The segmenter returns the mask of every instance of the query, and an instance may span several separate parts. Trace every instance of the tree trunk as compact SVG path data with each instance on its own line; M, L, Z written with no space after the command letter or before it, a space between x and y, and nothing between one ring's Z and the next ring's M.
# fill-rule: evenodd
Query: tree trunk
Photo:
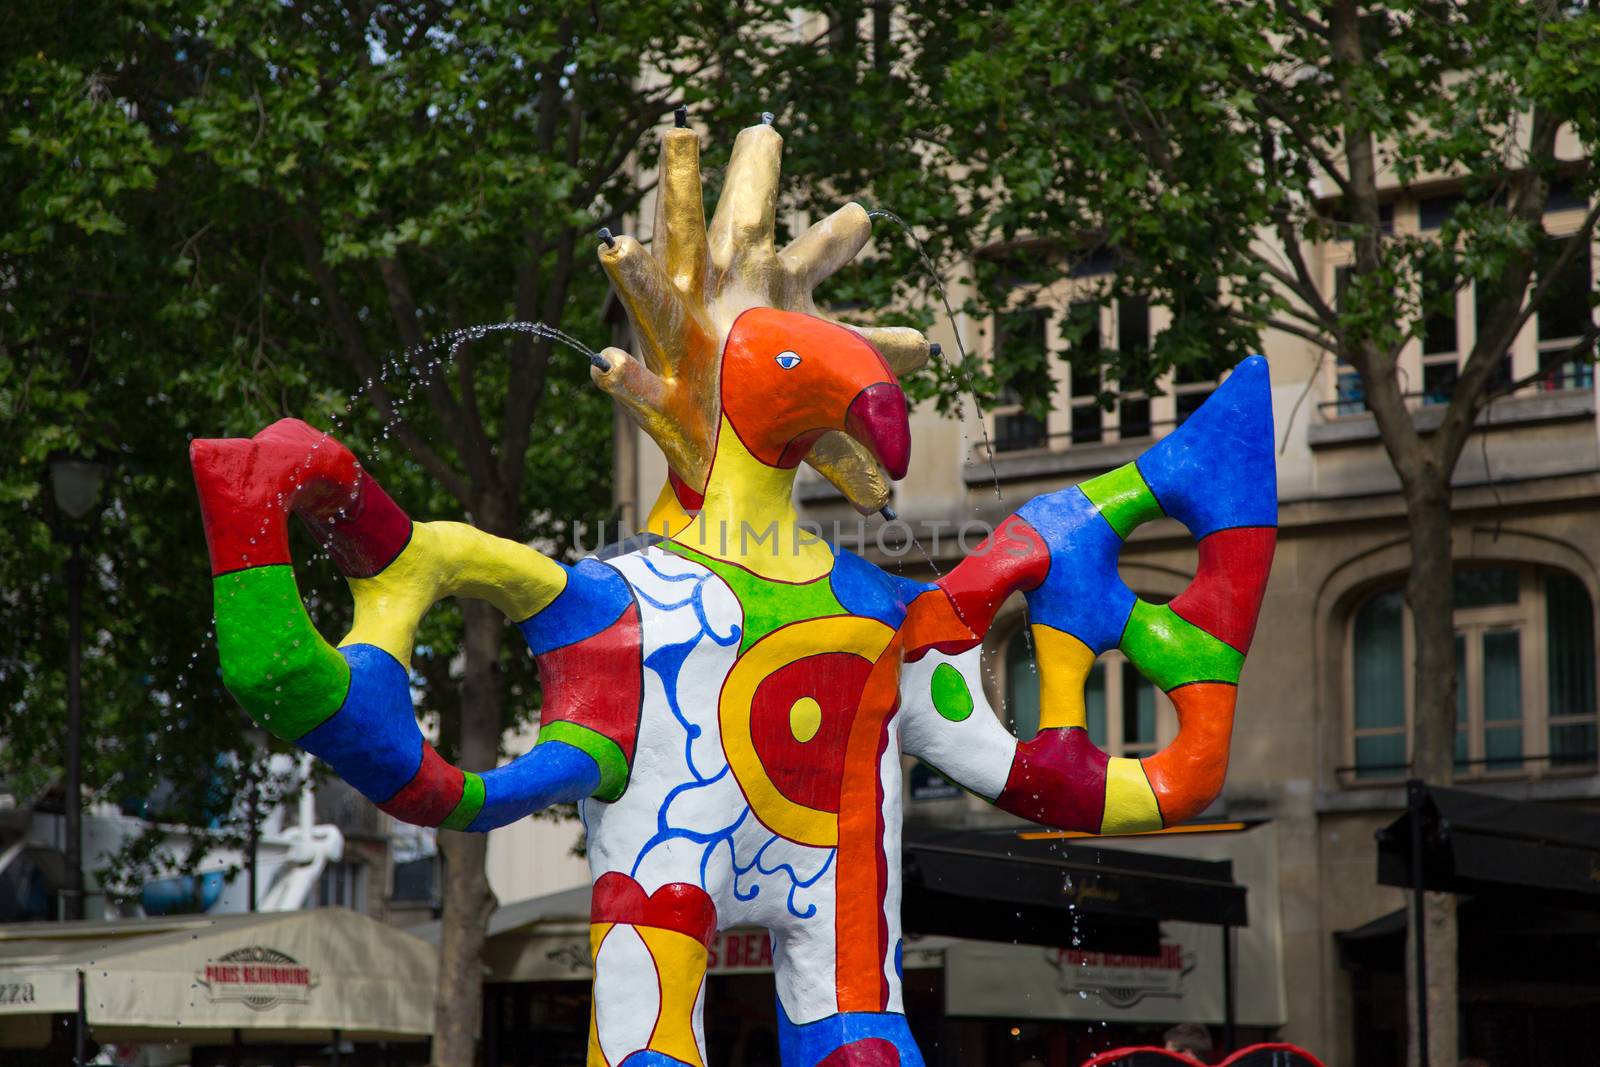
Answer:
M477 1058L477 1042L482 1030L483 951L489 919L498 905L489 886L486 869L487 834L438 830L438 843L443 862L442 926L431 1060L434 1067L472 1067ZM477 600L462 600L464 669L460 719L459 766L479 772L496 766L502 724L503 680L499 662L506 622L489 603Z
M1453 577L1449 471L1423 463L1423 472L1405 490L1413 559L1406 586L1406 598L1412 610L1414 652L1412 768L1414 775L1433 785L1450 785L1453 777L1457 713L1457 671L1453 617ZM1427 893L1424 907L1426 988L1429 1064L1420 1063L1415 988L1415 936L1407 937L1407 973L1409 1024L1408 1063L1415 1067L1453 1067L1457 1063L1458 1023L1456 900L1451 894ZM1409 922L1417 922L1413 907L1408 904Z

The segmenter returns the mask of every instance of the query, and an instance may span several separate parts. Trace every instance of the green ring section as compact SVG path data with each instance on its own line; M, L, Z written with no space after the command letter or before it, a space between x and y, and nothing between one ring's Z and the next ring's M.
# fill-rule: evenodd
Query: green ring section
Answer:
M942 717L953 722L965 721L973 712L975 703L965 678L951 663L941 663L935 668L930 681L931 697L935 708Z
M593 729L565 720L560 720L540 726L538 742L559 741L573 746L589 754L597 763L600 773L600 782L593 796L603 801L613 802L620 798L628 783L630 773L627 759L616 742Z
M1081 483L1079 487L1121 538L1125 539L1140 524L1160 517L1164 514L1157 499L1144 480L1135 463L1130 462L1107 473Z
M349 689L349 667L345 659L320 636L307 615L290 564L273 564L230 573L213 578L216 635L225 686L258 723L282 740L293 742L332 716L341 706Z
M769 633L793 622L849 614L832 590L831 572L805 583L780 583L767 580L736 564L720 560L676 542L665 542L662 547L704 567L716 574L729 588L739 603L743 613L739 653L743 653Z
M1150 680L1165 692L1184 684L1200 681L1237 683L1244 659L1242 653L1179 616L1166 605L1156 606L1137 599L1119 647Z
M463 793L457 805L439 826L453 830L466 830L482 809L485 797L485 788L481 776L474 772L464 772Z

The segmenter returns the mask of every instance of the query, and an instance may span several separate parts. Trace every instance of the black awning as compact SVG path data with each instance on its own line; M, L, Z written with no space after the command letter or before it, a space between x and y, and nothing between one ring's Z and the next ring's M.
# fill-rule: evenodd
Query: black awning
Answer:
M1450 788L1424 786L1413 803L1420 812L1423 832L1421 867L1424 888L1437 891L1490 895L1539 891L1547 901L1600 909L1600 815L1561 806L1507 800L1480 792ZM1392 823L1378 832L1378 881L1384 885L1412 887L1411 810Z
M907 825L903 840L904 890L901 915L907 932L1147 955L1159 952L1159 922L1169 920L1235 926L1247 925L1246 888L1233 882L1231 861L1195 859L1113 849L1079 840L1050 839L1013 831L961 831Z

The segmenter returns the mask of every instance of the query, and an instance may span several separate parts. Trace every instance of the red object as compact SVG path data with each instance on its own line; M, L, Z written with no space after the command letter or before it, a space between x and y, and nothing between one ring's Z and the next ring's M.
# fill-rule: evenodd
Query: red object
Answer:
M1086 730L1074 727L1042 730L1034 739L1018 744L1007 782L996 803L1001 809L1033 821L1071 831L1100 833L1104 813L1106 772L1110 757L1092 743Z
M631 766L638 736L643 688L640 648L640 617L637 603L630 603L611 626L581 641L549 650L536 657L544 695L540 716L541 725L567 720L593 730L615 742Z
M1279 1067L1273 1060L1274 1052L1299 1058L1291 1061L1292 1067L1326 1067L1318 1058L1300 1047L1288 1043L1268 1042L1249 1046L1235 1052L1219 1063L1216 1067ZM1165 1058L1175 1065L1191 1067L1202 1062L1187 1054L1151 1046L1138 1046L1121 1048L1100 1053L1085 1061L1080 1067L1122 1067L1136 1054L1143 1058L1154 1056Z
M290 561L286 519L290 510L300 517L346 576L361 578L378 574L401 552L411 536L411 520L364 470L349 449L298 419L282 419L249 439L198 439L190 443L190 453L214 575Z
M415 825L438 826L453 812L463 796L464 773L444 760L427 741L422 740L422 760L417 773L399 792L378 807L392 817Z
M848 406L844 425L848 434L868 447L880 461L891 478L898 480L904 477L909 467L911 447L906 400L901 388L893 382L880 382L861 391Z
M817 1067L900 1067L901 1058L894 1044L883 1038L868 1038L852 1042L837 1049L818 1062Z
M647 896L639 882L619 872L607 872L593 884L591 923L615 923L672 930L696 939L709 948L716 932L716 916L714 903L706 892L699 887L688 883L668 883Z
M1050 552L1042 538L1025 519L1013 514L1005 520L967 557L937 583L955 604L957 612L975 635L985 635L1001 605L1015 590L1031 591L1044 581L1051 564Z
M1198 542L1199 560L1195 578L1186 590L1169 603L1176 614L1244 654L1252 641L1275 544L1276 529L1272 527L1240 527L1216 531Z
M669 469L668 474L669 483L680 506L687 512L694 512L700 510L703 505L703 493L693 488L673 471Z
M840 809L840 793L846 751L851 725L873 663L847 651L808 656L772 672L757 688L751 702L750 723L754 749L771 780L785 797L808 808L837 813ZM790 710L800 698L810 696L820 708L820 721L815 733L802 740L795 735Z

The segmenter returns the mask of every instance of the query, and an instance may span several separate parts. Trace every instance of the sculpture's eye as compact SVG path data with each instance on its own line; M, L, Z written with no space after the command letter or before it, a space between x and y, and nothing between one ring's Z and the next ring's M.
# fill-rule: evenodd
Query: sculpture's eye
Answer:
M785 351L778 354L775 359L779 366L786 370L791 370L801 363L801 357L793 351Z

